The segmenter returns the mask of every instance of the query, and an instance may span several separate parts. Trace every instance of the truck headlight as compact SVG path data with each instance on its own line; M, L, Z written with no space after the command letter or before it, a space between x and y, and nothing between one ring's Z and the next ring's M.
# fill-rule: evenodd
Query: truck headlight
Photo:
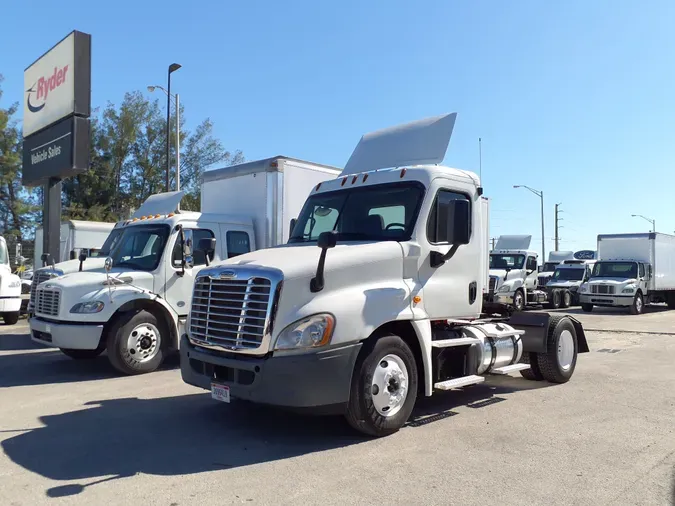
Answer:
M92 301L90 302L78 303L71 308L70 312L73 313L88 314L97 313L101 311L104 307L104 303L100 301Z
M579 289L580 292L587 292L588 290L588 286L584 284L582 284Z
M634 293L635 289L635 287L633 286L626 286L622 291L622 293L626 294L630 294Z
M502 285L498 290L499 293L507 293L511 291L512 291L512 287L509 285Z
M329 314L317 314L295 322L284 329L278 336L275 347L276 350L284 350L320 347L330 343L335 325L335 320L333 316Z

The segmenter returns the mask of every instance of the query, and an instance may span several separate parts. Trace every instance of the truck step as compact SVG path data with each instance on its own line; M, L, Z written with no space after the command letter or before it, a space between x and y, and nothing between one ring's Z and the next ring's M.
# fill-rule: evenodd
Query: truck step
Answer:
M506 375L523 370L530 369L530 364L522 363L514 364L498 368L493 369L488 373L499 375Z
M479 344L482 342L480 340L475 338L469 337L464 337L460 338L448 339L432 341L432 347L437 348L441 348L457 346L463 346L475 344Z
M485 377L475 375L468 376L452 379L437 383L433 384L435 389L444 390L449 390L466 386L481 383L485 381Z

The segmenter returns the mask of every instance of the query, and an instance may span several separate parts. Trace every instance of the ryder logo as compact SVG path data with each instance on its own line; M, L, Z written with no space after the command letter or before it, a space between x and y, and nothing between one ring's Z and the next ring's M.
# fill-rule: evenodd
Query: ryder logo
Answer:
M41 77L26 91L27 95L27 106L29 111L33 113L37 113L45 107L49 94L65 83L68 77L69 64L62 67L54 67L54 73L48 76Z

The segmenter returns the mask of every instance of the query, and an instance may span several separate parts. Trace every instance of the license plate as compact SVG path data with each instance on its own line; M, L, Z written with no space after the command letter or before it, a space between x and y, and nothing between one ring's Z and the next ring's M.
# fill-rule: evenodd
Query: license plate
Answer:
M215 383L211 383L211 395L213 399L223 402L230 403L230 390L228 386L222 385Z

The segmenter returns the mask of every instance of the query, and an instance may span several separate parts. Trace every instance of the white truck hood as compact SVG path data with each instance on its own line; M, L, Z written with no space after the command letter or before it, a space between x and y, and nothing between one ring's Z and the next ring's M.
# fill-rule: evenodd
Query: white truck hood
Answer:
M55 269L58 275L79 272L79 267L80 263L79 260L69 260L55 264ZM83 262L82 271L89 271L97 269L102 269L106 258L88 258ZM52 271L52 266L38 268L35 272L42 271Z

